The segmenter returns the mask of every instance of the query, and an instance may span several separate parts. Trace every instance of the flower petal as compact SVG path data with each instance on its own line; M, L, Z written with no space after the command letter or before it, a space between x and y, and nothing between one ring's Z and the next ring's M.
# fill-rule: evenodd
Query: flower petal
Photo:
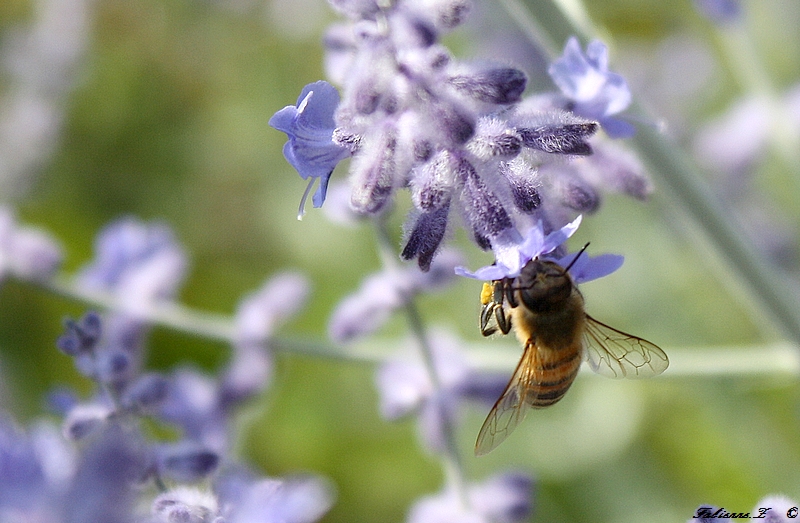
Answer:
M569 271L573 279L576 284L582 283L600 278L608 275L620 268L624 261L624 257L620 255L610 254L603 254L593 257L579 253L568 254L555 262L564 267L571 266ZM575 261L576 256L580 256L579 260Z

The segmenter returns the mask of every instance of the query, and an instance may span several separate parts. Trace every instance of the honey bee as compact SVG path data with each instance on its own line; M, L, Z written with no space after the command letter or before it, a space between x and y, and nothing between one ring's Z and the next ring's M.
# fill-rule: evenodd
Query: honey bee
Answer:
M498 331L505 335L513 328L525 350L506 388L489 413L479 433L475 448L476 456L487 454L508 437L524 417L529 407L542 408L552 405L561 399L574 381L583 358L595 372L615 378L642 378L661 374L668 366L668 358L662 349L647 340L622 332L594 319L585 312L583 298L568 271L580 254L565 268L552 261L533 259L526 264L517 277L500 279L484 284L481 295L480 331L486 337Z

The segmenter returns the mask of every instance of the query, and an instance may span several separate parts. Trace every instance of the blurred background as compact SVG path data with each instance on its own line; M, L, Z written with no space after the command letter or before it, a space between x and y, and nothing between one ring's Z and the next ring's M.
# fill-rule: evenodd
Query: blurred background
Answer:
M91 259L94 235L109 221L126 215L169 223L189 254L192 266L179 300L189 307L227 315L271 274L290 267L310 275L314 293L305 311L282 331L282 336L324 341L330 311L368 274L381 268L373 229L366 223L346 227L331 222L321 210L309 209L303 222L295 218L305 184L280 155L286 137L266 124L274 112L295 101L303 85L324 77L321 35L336 16L323 0L5 0L0 3L0 201L16 209L19 221L46 229L62 243L67 273ZM619 383L583 373L558 407L533 413L503 447L483 459L472 458L472 445L487 408L467 408L458 436L468 474L475 480L508 468L531 472L537 480L534 522L685 521L702 502L745 513L770 492L800 498L800 426L797 377L788 370L749 375L685 375ZM796 134L799 122L789 105L800 74L800 4L793 0L743 1L743 19L734 27L722 27L699 15L692 1L610 0L588 4L589 14L609 43L612 68L626 77L643 109L631 116L660 127L698 161L717 194L775 269L797 275L798 177L796 157L766 145L732 166L714 158L713 130L764 83L787 102L783 123ZM391 424L380 419L372 365L280 353L269 391L243 413L240 455L268 476L305 471L323 473L337 484L338 501L323 522L402 522L415 499L441 489L441 465L419 446L414 420ZM658 189L647 203L608 195L598 213L586 218L571 245L592 241L592 252L624 253L627 261L619 273L582 287L589 312L598 319L658 343L670 355L722 346L740 350L782 341L771 319L761 314ZM57 385L88 392L89 384L54 346L65 316L80 316L87 305L9 280L0 289L0 406L25 423L43 414L45 394ZM552 90L544 62L500 3L478 0L471 20L446 40L455 55L509 61L530 73L529 90ZM481 339L478 328L480 282L462 279L445 291L420 298L420 306L429 325L444 326L483 351L518 350L514 339ZM149 345L148 367L163 370L185 362L212 372L227 360L228 346L156 327ZM738 69L732 49L746 40L767 77L757 79ZM723 141L743 154L761 129L744 118L740 134ZM491 261L458 233L454 239L473 269ZM375 344L403 337L406 325L400 317L379 332ZM399 247L407 201L399 200L390 227Z

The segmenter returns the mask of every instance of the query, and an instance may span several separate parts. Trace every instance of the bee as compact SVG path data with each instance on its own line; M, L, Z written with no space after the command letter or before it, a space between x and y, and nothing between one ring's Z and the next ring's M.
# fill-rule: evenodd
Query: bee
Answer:
M583 297L568 271L582 252L565 268L552 261L534 258L525 265L517 277L500 279L483 285L481 297L480 331L486 337L498 331L505 335L513 329L525 350L505 390L492 408L480 430L475 447L476 456L487 454L507 438L524 417L529 407L542 408L552 405L563 397L576 378L581 363L585 358L594 372L616 378L642 378L661 374L668 366L668 359L664 351L651 342L618 330L596 320L585 312Z

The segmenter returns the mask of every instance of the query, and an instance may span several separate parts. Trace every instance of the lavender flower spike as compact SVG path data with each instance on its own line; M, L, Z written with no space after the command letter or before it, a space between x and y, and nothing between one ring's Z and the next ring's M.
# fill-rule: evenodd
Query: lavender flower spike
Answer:
M552 63L548 72L555 83L571 103L571 109L576 115L598 121L609 136L616 138L631 137L636 129L629 123L611 116L626 109L631 104L631 93L625 80L621 75L608 71L608 51L606 45L596 39L587 46L586 55L582 52L577 38L573 37L568 40L562 57Z
M483 267L472 273L462 267L456 267L455 271L458 275L481 280L496 280L508 277L512 278L518 276L525 265L534 258L550 253L567 240L577 229L583 217L579 215L576 219L560 229L545 235L543 231L543 224L539 222L529 230L523 242L519 244L505 248L502 252L495 250L496 260L495 264Z
M288 106L275 113L269 122L270 126L287 134L289 141L284 145L283 153L286 159L298 172L303 179L310 179L299 208L298 219L302 218L306 199L315 181L319 178L319 186L313 197L314 207L321 207L325 199L329 179L338 162L350 155L350 151L333 141L333 133L335 129L334 114L339 104L339 94L333 86L323 80L304 86L295 106Z

